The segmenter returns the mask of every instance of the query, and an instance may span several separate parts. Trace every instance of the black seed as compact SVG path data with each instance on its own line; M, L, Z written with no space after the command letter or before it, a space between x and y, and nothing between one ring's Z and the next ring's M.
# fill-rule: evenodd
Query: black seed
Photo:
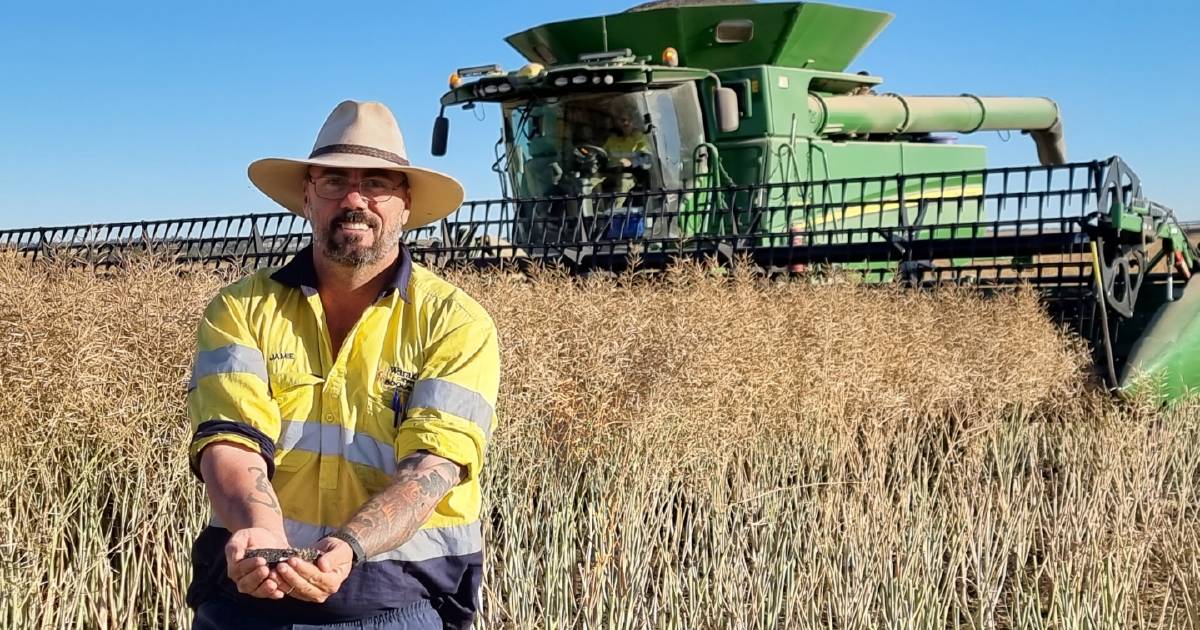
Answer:
M275 564L286 561L290 558L295 557L311 562L316 560L322 553L318 550L310 548L262 548L258 549L247 550L245 557L250 558L261 557L265 559L268 564Z

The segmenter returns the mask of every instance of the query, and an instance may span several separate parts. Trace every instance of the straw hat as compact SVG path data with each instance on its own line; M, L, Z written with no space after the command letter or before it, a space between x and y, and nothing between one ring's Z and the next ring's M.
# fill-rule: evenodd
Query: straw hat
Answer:
M248 167L248 175L253 184L269 197L292 212L304 217L303 208L304 181L309 166L373 169L380 169L404 173L408 178L411 201L411 215L405 228L410 229L431 223L447 216L460 206L464 198L464 190L460 183L450 176L431 170L412 166L407 158L404 140L393 114L383 103L346 100L333 110L319 132L313 150L307 159L268 158L255 161Z

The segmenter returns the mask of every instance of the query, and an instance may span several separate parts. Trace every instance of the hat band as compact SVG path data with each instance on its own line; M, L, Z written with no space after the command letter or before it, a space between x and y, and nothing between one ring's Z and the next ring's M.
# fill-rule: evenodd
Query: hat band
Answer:
M339 153L361 155L385 160L401 166L410 166L409 160L395 153L367 146L354 144L334 144L318 148L313 150L308 159L310 159L331 153Z

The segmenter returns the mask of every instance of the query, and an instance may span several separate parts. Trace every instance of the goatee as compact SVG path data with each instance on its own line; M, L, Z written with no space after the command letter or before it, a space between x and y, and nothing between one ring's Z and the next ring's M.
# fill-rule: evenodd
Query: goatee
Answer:
M362 237L357 235L338 237L338 227L343 224L358 223L364 224L373 232L379 228L379 222L374 216L366 212L355 210L346 213L330 222L321 244L325 257L336 264L348 267L362 267L372 265L384 259L400 242L401 232L398 226L391 229L384 229L368 248L358 245Z

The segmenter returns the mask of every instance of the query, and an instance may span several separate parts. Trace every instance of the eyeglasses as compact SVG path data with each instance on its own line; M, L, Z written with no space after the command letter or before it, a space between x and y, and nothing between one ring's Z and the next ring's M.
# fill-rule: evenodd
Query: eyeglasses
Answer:
M377 202L383 202L388 200L397 193L399 189L407 185L406 180L398 184L390 179L383 177L365 177L357 183L357 190L362 196ZM339 175L323 175L316 178L308 178L314 186L314 190L318 197L329 200L339 200L343 198L354 188L349 178Z

